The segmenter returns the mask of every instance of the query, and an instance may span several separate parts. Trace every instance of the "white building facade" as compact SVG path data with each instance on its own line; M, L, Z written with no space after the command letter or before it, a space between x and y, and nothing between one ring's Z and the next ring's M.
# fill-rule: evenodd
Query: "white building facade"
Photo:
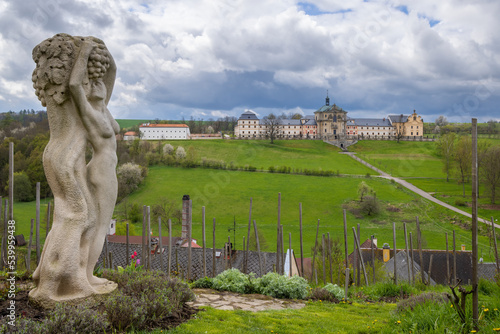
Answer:
M187 124L158 124L144 123L139 128L142 140L155 140L190 139L190 130Z

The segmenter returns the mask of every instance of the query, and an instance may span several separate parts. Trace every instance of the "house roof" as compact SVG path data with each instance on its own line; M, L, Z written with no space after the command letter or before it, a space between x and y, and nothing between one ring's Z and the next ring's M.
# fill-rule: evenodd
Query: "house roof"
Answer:
M280 124L283 125L296 125L300 126L301 124L301 120L299 119L280 119Z
M407 122L409 117L411 116L407 115L399 114L401 115L389 115L388 118L392 121L390 122L402 123Z
M318 112L346 112L346 111L339 107L335 104L331 105L325 105L318 109L315 113Z
M239 118L239 120L259 120L256 113L254 111L250 110L246 110L244 113L243 112Z
M188 248L184 247L172 247L171 262L171 272L182 272L185 278L187 274L188 254ZM108 252L112 252L113 266L120 266L124 267L127 265L126 250L126 244L120 243L108 242ZM193 279L197 279L203 277L203 248L192 248L191 270ZM161 265L160 257L163 257L163 271L168 272L168 247L163 246L163 253L157 247L152 252L151 266L153 270L161 270ZM261 252L261 259L264 271L262 274L272 272L276 262L276 253ZM259 253L254 251L248 251L248 272L254 272L257 277L261 276L259 266ZM243 270L244 251L232 251L231 258L231 267ZM215 258L215 269L216 275L225 270L226 262L223 255L223 249L214 249L222 255ZM212 277L213 259L213 249L205 248L207 276ZM136 251L143 266L145 263L140 257L142 253L142 249L141 245L135 244L129 244L129 255ZM99 258L98 264L102 265L104 257L104 248Z
M184 124L157 124L145 123L141 125L140 128L189 128L188 125Z
M388 127L392 126L390 120L387 118L382 119L374 118L356 118L354 119L353 120L355 125L360 126L384 126Z
M133 131L128 131L124 133L124 136L137 136L137 133Z

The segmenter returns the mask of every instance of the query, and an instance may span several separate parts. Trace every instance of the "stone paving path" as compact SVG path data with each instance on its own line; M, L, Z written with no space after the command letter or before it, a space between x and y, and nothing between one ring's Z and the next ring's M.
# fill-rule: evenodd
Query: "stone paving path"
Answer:
M187 304L194 307L209 306L221 310L242 310L255 312L257 311L270 310L299 309L305 307L305 302L299 301L275 299L269 296L261 295L257 294L245 295L224 291L218 291L210 289L192 289L196 296L196 301L187 303Z

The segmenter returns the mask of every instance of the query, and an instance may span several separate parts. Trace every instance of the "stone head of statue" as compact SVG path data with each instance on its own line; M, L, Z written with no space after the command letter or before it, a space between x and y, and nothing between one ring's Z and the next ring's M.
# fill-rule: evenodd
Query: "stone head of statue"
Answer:
M69 81L73 65L78 53L79 49L85 38L61 33L43 41L34 48L32 54L33 59L36 63L36 67L32 75L33 87L38 98L41 102L42 106L47 106L47 101L50 97L58 104L62 104L70 97L69 90ZM89 100L96 99L104 99L107 93L103 80L111 61L111 56L109 52L102 41L96 38L89 37L95 45L89 56L87 68L87 76L84 80L83 85Z

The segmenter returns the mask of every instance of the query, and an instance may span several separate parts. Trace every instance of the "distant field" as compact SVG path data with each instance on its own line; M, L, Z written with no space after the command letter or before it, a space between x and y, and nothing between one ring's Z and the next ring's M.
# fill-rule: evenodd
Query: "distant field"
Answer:
M293 168L303 168L317 170L329 170L343 174L353 174L366 175L367 173L376 174L375 172L345 155L339 154L340 150L336 147L317 140L280 140L271 145L269 141L265 140L186 140L182 141L162 141L163 144L169 143L175 147L182 146L186 151L193 146L196 161L204 158L216 160L222 160L228 163L232 162L238 166L250 165L258 168L266 170L271 166L285 166Z
M247 234L249 199L253 197L252 219L256 220L259 229L263 232L267 245L264 249L271 251L275 248L278 192L282 193L282 222L286 236L292 231L292 247L298 251L299 247L299 202L303 203L304 251L307 257L314 243L317 219L320 219L320 235L329 232L333 238L343 239L342 204L358 198L357 187L361 181L365 181L376 190L377 197L386 205L390 204L398 208L401 212L391 212L384 210L377 217L359 218L348 212L349 240L353 240L351 227L361 223L361 240L365 240L373 234L378 238L380 244L386 242L392 245L392 221L396 222L398 234L397 241L399 246L403 248L404 240L402 222L407 221L409 231L415 231L415 215L420 217L422 231L428 248L445 249L444 232L451 234L455 226L448 222L458 219L456 214L419 197L408 191L386 180L377 178L329 177L322 177L196 169L189 169L162 167L153 167L141 188L128 197L129 202L152 206L161 196L178 201L180 208L182 195L190 194L193 202L193 236L199 240L201 236L201 207L206 206L207 244L212 245L212 218L216 218L217 224L216 233L217 247L221 246L229 235L233 241L233 221L236 220L236 248L241 249L242 238ZM470 249L470 232L457 229L457 239ZM481 246L486 250L488 243L485 238L480 237ZM174 234L180 234L180 225L175 225ZM135 230L141 231L138 225ZM115 211L120 212L119 206Z
M366 140L349 147L349 150L357 153L360 158L370 163L376 167L396 177L446 177L442 170L443 166L435 148L435 142L416 142L402 141L398 143L395 141L370 141Z
M150 120L145 120L127 119L116 119L116 120L120 126L121 129L127 129L136 125L138 125L144 123L152 121Z

